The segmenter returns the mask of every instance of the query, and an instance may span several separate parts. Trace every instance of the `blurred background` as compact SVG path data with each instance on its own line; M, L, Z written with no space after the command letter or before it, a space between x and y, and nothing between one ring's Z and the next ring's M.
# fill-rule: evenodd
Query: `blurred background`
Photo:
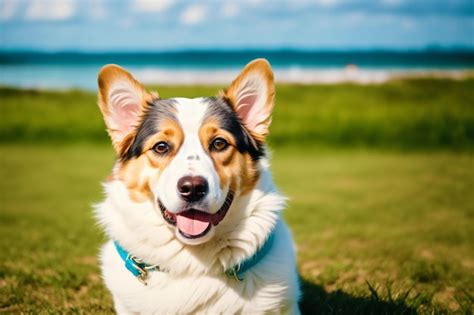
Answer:
M91 205L103 198L100 183L106 177L115 158L96 101L98 70L107 63L116 63L126 68L148 87L164 97L193 97L214 95L227 85L245 64L255 58L266 57L274 68L277 86L276 105L269 143L273 153L273 168L277 185L291 198L285 217L292 229L299 249L298 264L304 291L302 313L355 314L473 313L474 292L474 91L474 3L470 0L348 0L278 1L66 0L0 0L0 249L4 258L0 262L0 311L10 313L41 311L67 313L112 312L112 302L102 283L97 262L98 248L105 238L94 220Z

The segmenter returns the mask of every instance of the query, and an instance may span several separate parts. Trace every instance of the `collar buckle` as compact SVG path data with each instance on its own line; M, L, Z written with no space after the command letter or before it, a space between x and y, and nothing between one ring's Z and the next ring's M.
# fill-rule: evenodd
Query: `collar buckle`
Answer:
M130 261L133 267L138 271L138 275L136 275L136 278L145 285L147 285L148 271L146 267L142 261L141 263L141 260L134 256L129 255L128 258Z
M243 281L243 278L239 278L238 274L239 268L240 270L240 265L239 265L232 267L233 268L227 270L225 273L227 277L232 278L232 277L238 281L240 282Z
M275 236L275 232L272 232L267 239L257 251L250 257L241 262L230 269L225 271L226 276L234 278L239 281L243 281L242 275L257 264L266 256L272 247L274 240Z

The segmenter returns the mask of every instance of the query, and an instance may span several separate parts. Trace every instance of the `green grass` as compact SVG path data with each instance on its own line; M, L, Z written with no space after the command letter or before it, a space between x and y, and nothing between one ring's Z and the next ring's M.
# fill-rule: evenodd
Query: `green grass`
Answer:
M320 298L307 298L304 305L307 310L315 308L325 311L332 309L346 299L348 313L355 307L362 307L365 303L354 302L352 298L369 293L368 284L376 288L380 297L390 305L381 306L394 311L394 306L390 299L390 294L396 299L411 291L402 301L408 306L418 310L445 310L451 308L465 311L470 310L474 291L474 198L472 194L474 187L474 160L472 154L434 153L392 153L372 151L312 152L302 154L286 151L275 154L274 168L277 181L283 190L291 196L291 206L285 215L295 235L299 249L299 263L301 274L309 283L316 284L325 290L337 295L339 290L350 295L340 300L331 300L328 306L321 305ZM370 313L374 304L368 303L368 308L361 313Z
M395 81L381 85L362 86L350 84L310 86L282 85L277 87L277 103L272 130L271 143L277 145L292 145L296 141L301 145L347 146L415 149L419 148L434 149L438 148L459 149L474 149L474 79L460 81L425 79L421 80ZM0 98L2 102L0 109L0 142L12 142L23 141L34 142L44 140L62 142L79 140L107 143L107 138L103 131L104 127L97 107L95 94L78 91L62 92L45 92L5 89L0 89ZM173 97L178 96L191 97L215 95L219 87L162 87L158 89L162 97Z
M299 249L298 264L305 288L302 308L308 315L316 310L326 314L353 313L357 310L361 314L391 313L471 312L474 287L474 194L474 160L470 153L433 152L429 153L405 153L356 150L333 150L298 152L287 149L276 149L273 164L277 183L291 198L290 207L284 214L293 231ZM101 198L100 182L109 172L113 159L112 148L102 145L0 145L0 188L2 192L0 222L0 310L8 312L107 312L112 310L111 301L100 279L96 256L103 238L92 217L91 204Z
M305 314L452 314L472 314L474 294L474 136L474 80L457 81L443 80L413 80L366 86L347 85L315 86L282 85L278 87L277 105L270 140L274 153L273 169L278 186L292 199L285 216L293 231L298 248L298 264L304 291L301 307ZM93 219L91 204L102 199L101 182L111 169L114 158L93 93L77 91L62 92L26 91L2 88L0 92L0 237L0 313L112 313L112 301L101 280L97 260L98 248L105 239ZM158 89L163 97L213 95L217 87L167 87Z
M50 311L57 313L69 312L79 310L89 313L101 310L110 310L110 299L102 284L96 258L99 245L103 239L92 218L91 204L99 198L101 191L100 183L112 161L112 155L104 147L75 147L61 148L50 146L8 146L0 146L1 165L0 172L2 194L0 218L0 249L4 258L0 262L0 310L8 313Z

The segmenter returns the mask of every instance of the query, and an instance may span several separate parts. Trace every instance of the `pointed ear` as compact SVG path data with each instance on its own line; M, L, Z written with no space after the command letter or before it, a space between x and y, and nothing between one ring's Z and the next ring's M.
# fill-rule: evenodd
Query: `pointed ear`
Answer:
M121 152L123 140L133 131L139 122L142 111L147 105L147 101L152 99L152 95L147 92L140 83L133 78L126 70L116 65L106 65L101 70L98 77L99 91L99 106L101 110L110 136L116 152Z
M271 122L271 116L274 104L274 96L275 95L273 74L270 65L266 59L256 59L248 64L238 76L224 92L224 96L229 100L238 116L250 132L262 142L269 132L269 126Z

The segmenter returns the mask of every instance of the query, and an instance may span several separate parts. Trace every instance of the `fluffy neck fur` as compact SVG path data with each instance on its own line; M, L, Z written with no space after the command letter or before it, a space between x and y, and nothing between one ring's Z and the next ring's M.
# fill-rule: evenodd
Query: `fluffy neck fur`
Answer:
M225 218L216 228L216 234L213 239L204 244L193 246L183 244L175 238L174 227L170 227L164 220L157 206L150 201L139 203L132 201L125 186L121 181L115 180L104 184L106 199L96 206L96 216L110 238L118 242L128 251L148 264L158 264L160 268L168 270L171 275L191 274L198 275L203 273L217 275L221 274L226 270L254 254L259 247L264 243L279 219L279 213L286 205L286 198L277 192L272 180L267 161L264 159L259 162L260 178L252 191L244 195L237 195Z

